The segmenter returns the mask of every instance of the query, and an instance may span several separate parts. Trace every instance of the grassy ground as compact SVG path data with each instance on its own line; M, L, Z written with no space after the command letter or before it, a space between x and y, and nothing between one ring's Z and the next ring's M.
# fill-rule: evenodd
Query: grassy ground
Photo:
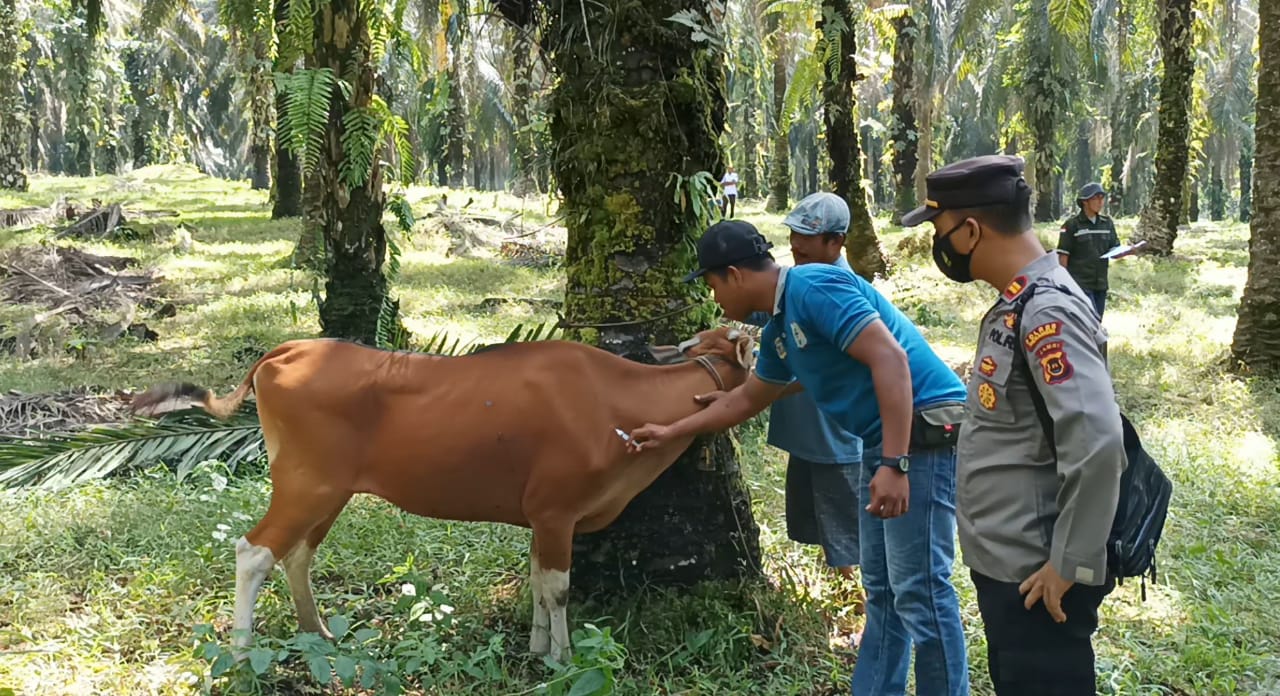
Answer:
M339 647L338 674L356 663L377 674L389 658L420 663L410 689L431 694L521 694L586 682L592 668L611 675L619 694L845 694L854 654L846 637L856 622L845 588L823 571L816 550L787 541L782 521L783 456L762 444L759 425L744 429L742 455L766 552L767 582L705 586L680 594L651 589L620 603L573 603L569 619L579 635L577 664L556 669L524 657L530 598L524 584L527 532L495 525L447 523L412 517L370 498L351 504L316 557L316 591L322 612L351 627ZM1146 603L1130 583L1109 598L1097 642L1103 694L1280 694L1280 633L1269 602L1280 593L1279 390L1275 383L1238 380L1224 370L1247 257L1247 228L1202 224L1180 239L1175 260L1128 259L1113 265L1108 325L1117 392L1152 452L1176 480L1174 507L1161 550L1160 585L1148 586ZM264 512L269 488L260 477L226 479L213 461L179 485L165 469L57 493L0 493L0 693L195 693L206 689L271 693L361 693L315 681L311 674L329 648L292 640L295 619L284 579L278 572L267 584L257 609L265 676L211 680L225 660L216 643L205 646L204 624L225 642L234 586L234 541ZM148 322L161 336L157 343L119 342L77 360L60 356L22 362L0 358L0 390L49 391L79 384L136 388L176 376L223 388L240 381L252 353L317 330L309 276L280 267L299 232L296 223L267 221L265 197L242 184L208 180L184 168L149 168L123 179L34 178L32 193L0 197L0 207L50 203L58 194L130 201L135 207L176 209L195 230L191 254L175 254L168 244L90 245L92 251L134 254L162 270L181 311L173 318ZM559 298L560 274L447 257L445 239L420 232L406 248L398 292L409 328L424 336L443 329L465 339L500 340L515 324L554 320L552 312L511 303L491 313L474 307L485 297ZM971 358L977 320L992 298L989 289L949 285L933 270L925 247L897 254L902 230L882 232L898 272L880 287L918 323L941 355L954 364ZM956 563L976 694L988 694L980 622L968 577ZM527 211L531 225L554 218L554 205L485 193L452 193L488 210ZM778 218L748 201L741 212L786 249ZM0 248L40 242L39 231L0 238ZM410 197L422 212L441 191L415 188ZM31 313L29 308L3 307L0 323Z

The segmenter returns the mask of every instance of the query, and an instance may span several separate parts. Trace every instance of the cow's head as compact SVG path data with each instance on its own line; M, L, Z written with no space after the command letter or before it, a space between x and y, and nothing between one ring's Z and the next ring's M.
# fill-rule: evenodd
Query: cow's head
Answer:
M747 333L728 325L700 332L693 337L675 346L654 346L649 348L650 354L661 364L673 364L687 361L702 355L718 357L733 365L750 370L754 362L755 340Z

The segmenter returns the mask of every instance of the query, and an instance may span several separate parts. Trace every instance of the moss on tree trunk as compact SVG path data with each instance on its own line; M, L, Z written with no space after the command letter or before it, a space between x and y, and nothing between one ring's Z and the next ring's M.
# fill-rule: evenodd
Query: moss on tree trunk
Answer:
M315 15L316 40L314 59L317 67L329 67L350 81L349 101L340 89L333 90L321 158L314 181L319 195L318 225L323 232L326 276L325 296L320 306L320 322L325 336L350 339L370 345L375 345L378 317L387 290L382 268L386 255L386 234L381 222L385 201L380 167L374 166L365 185L353 188L346 185L338 174L345 153L342 147L343 119L349 108L368 107L375 92L375 68L368 61L371 45L367 22L362 18L360 0L328 0Z
M885 274L886 266L867 204L866 193L862 184L861 152L853 111L855 104L854 84L856 79L856 39L853 14L849 0L823 0L823 19L817 23L826 43L840 45L841 53L838 65L824 60L823 107L826 145L830 163L829 177L833 192L848 203L851 219L845 245L848 261L855 272L869 280Z
M1190 129L1189 117L1195 61L1192 26L1194 0L1160 0L1157 15L1160 22L1160 44L1163 56L1163 75L1161 80L1159 104L1159 129L1155 164L1156 174L1152 194L1143 210L1137 232L1138 238L1147 240L1149 252L1161 255L1171 255L1184 205L1184 190L1188 167L1188 140Z
M26 128L25 103L20 90L22 67L18 53L19 34L17 21L15 0L0 0L0 189L23 191L27 190L28 182L23 169L23 152L27 134Z
M571 0L550 3L546 43L559 79L550 101L550 127L555 149L553 160L569 234L565 263L568 276L564 314L568 324L593 326L573 329L570 336L632 359L649 360L646 348L651 342L671 344L711 325L714 315L702 285L681 283L681 277L696 265L693 244L707 220L695 214L692 196L678 203L672 177L722 171L722 156L717 144L725 119L722 55L705 44L692 41L690 29L665 18L689 10L710 27L706 3L689 0L611 0L583 5ZM759 569L758 534L731 445L725 434L700 439L666 472L636 498L608 529L575 539L573 588L586 592L617 589L645 582L675 584L754 573Z
M1280 373L1280 3L1263 1L1259 6L1259 44L1260 48L1256 112L1255 143L1256 151L1249 263L1248 277L1239 310L1232 350L1235 359L1256 373Z
M915 185L914 178L918 163L917 151L919 135L915 112L916 95L914 91L915 57L915 43L919 30L911 12L907 11L893 20L895 32L894 62L891 77L893 91L890 139L894 153L893 158L893 172L895 196L892 224L900 224L903 215L916 207Z

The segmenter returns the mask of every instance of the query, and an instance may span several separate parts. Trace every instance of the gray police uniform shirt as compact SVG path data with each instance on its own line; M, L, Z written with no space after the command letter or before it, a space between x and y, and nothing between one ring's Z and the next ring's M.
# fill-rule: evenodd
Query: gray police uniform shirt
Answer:
M1126 465L1121 420L1105 358L1107 336L1079 288L1052 252L1025 267L984 317L967 398L967 415L958 444L957 481L957 526L964 562L972 569L997 581L1022 583L1048 560L1066 581L1099 586L1106 581L1106 543L1117 506L1121 473ZM1071 288L1072 295L1041 286L1026 304L1019 337L1014 335L1013 303L1030 284L1041 279ZM1038 387L1054 425L1056 457L1047 440L1029 392ZM1026 357L1034 385L1012 364L1015 349Z
M863 459L863 444L861 438L846 431L820 410L807 390L775 401L771 407L767 443L805 461L817 464L840 465L860 464ZM773 316L767 312L757 312L747 318L746 322L763 328ZM839 255L834 265L853 273L852 269L843 255Z

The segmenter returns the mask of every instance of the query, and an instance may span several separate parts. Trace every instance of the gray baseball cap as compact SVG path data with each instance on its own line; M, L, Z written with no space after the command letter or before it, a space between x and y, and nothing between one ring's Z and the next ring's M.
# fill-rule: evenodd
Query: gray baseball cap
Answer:
M783 224L795 232L806 235L817 235L827 233L846 235L850 220L850 213L847 203L838 195L827 192L818 192L810 195L801 200L783 220Z

